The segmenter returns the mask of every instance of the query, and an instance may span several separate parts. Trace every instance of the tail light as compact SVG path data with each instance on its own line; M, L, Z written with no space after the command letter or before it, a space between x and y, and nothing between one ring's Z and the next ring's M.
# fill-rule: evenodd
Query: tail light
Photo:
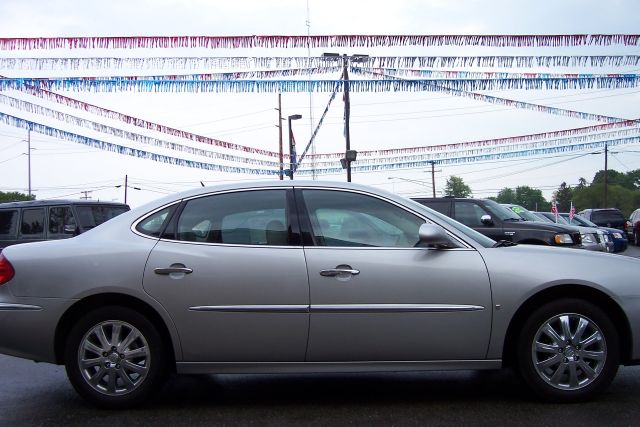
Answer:
M0 285L4 284L11 280L14 276L15 272L13 267L9 261L0 253Z

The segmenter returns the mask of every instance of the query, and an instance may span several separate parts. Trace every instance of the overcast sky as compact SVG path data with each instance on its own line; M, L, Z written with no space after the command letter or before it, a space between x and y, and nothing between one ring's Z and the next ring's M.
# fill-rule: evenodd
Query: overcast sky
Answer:
M639 0L579 1L406 0L380 1L290 0L286 1L248 0L241 2L177 0L120 1L64 0L3 0L0 4L0 37L246 35L367 34L640 34L640 4ZM411 147L489 139L593 125L597 122L513 109L441 94L396 92L351 94L351 146L357 150ZM125 174L138 190L129 189L128 201L133 207L172 191L223 181L257 179L251 176L179 167L115 154L32 133L31 186L38 199L65 197L78 198L86 194L94 199L123 201ZM230 142L273 151L278 151L277 94L267 93L110 93L64 92L64 94L99 106ZM497 163L481 163L464 166L446 165L437 168L436 187L439 192L450 175L461 176L479 198L494 195L502 188L526 185L541 188L548 199L560 183L576 184L581 176L590 181L597 170L604 168L604 155L585 155L584 151L567 157L523 158ZM580 111L630 119L640 118L640 88L557 91L520 90L484 92L490 95ZM593 47L554 49L445 47L360 48L341 52L391 56L416 55L640 55L640 47ZM289 49L157 51L123 49L116 51L0 51L0 57L133 56L292 56L319 56L327 49ZM28 191L27 132L0 124L0 191ZM373 185L407 195L429 194L431 174L424 168L405 170L353 174L353 181ZM328 93L282 95L283 116L300 113L304 118L294 124L299 148L308 141L312 128L311 118L317 121L329 98ZM344 150L342 101L338 97L319 132L316 147L318 154ZM1 112L125 146L127 141L77 128L0 104ZM628 145L614 148L608 167L623 172L640 168L640 146ZM0 74L13 77L30 76L69 76L70 70L45 71L0 69ZM638 67L583 69L505 70L501 71L582 72L639 72ZM25 99L78 116L77 111L21 95ZM317 178L345 181L344 174L321 176ZM99 70L99 75L119 75L124 71ZM188 142L165 136L161 138L184 144ZM189 73L194 70L172 70L172 74ZM141 74L149 74L154 70L137 70Z

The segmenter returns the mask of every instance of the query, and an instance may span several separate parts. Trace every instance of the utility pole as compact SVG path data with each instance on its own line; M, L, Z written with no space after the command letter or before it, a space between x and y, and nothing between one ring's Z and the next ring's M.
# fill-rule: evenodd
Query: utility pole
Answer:
M345 123L345 142L346 146L345 157L346 158L351 149L350 146L350 104L349 85L348 64L349 58L345 53L343 56L343 77L344 83ZM347 158L346 164L347 182L351 182L351 161Z
M434 170L435 161L430 161L431 165L432 183L432 197L434 198L436 197L435 184L435 168Z
M608 151L608 147L606 143L605 144L604 152L605 158L604 180L604 204L603 208L607 208L608 204Z
M27 141L28 145L28 153L27 151L28 159L28 194L30 200L32 195L31 176L31 147L30 140L31 126L29 126L28 131Z
M282 117L281 96L281 92L278 95L278 124L277 126L279 130L279 179L283 181L283 145L282 122Z
M91 196L87 195L93 191L87 190L84 191L81 191L81 193L85 194L83 195L85 196L80 198L86 200L90 199L90 197Z
M124 188L125 186L124 202L126 205L127 201L127 197L128 179L128 175L125 175L125 181Z

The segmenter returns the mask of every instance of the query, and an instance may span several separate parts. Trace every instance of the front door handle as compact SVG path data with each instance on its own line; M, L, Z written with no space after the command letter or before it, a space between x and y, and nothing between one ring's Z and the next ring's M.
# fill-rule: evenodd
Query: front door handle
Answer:
M333 277L341 275L357 275L361 272L359 270L348 268L337 268L333 269L321 270L320 273L321 276L329 277Z
M180 273L189 274L193 272L193 269L185 267L170 267L166 268L156 268L154 269L154 273L162 275L168 275L174 273Z

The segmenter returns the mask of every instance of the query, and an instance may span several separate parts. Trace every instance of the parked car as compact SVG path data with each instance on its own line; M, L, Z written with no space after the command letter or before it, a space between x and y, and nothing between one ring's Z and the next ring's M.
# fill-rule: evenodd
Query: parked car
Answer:
M637 280L640 259L593 252L496 242L460 223L401 196L357 184L313 181L268 181L200 188L163 198L117 216L91 231L70 239L8 246L0 256L0 317L8 327L0 328L0 353L65 366L70 382L84 398L102 407L123 408L139 404L160 387L167 374L242 373L381 371L408 371L442 369L495 369L512 365L532 391L545 399L567 402L589 399L603 391L613 379L619 366L640 363L640 287Z
M600 226L609 227L621 230L628 234L629 232L630 224L619 209L613 208L604 208L600 209L585 209L577 213L587 219Z
M559 213L570 224L581 225L591 227L596 227L604 231L609 235L609 239L613 242L613 251L614 253L625 251L628 247L628 240L625 232L618 229L607 227L602 227L576 214L571 218L569 213Z
M594 250L608 252L613 252L613 242L608 233L595 227L572 225L559 214L557 216L551 212L532 212L549 222L576 228L581 234L583 246L588 250Z
M443 198L420 198L412 199L450 217L497 241L504 240L516 243L546 245L577 248L581 248L581 237L578 230L569 230L565 227L556 225L536 222L526 222L517 214L494 201L486 199L456 198L445 197Z
M633 241L636 246L640 246L640 209L636 209L631 215L629 220L630 224L629 231L629 238L633 240Z
M128 205L120 203L104 202L84 200L38 200L34 201L27 201L0 203L0 251L7 246L22 243L47 240L53 240L69 238L84 232L116 216L131 209Z

